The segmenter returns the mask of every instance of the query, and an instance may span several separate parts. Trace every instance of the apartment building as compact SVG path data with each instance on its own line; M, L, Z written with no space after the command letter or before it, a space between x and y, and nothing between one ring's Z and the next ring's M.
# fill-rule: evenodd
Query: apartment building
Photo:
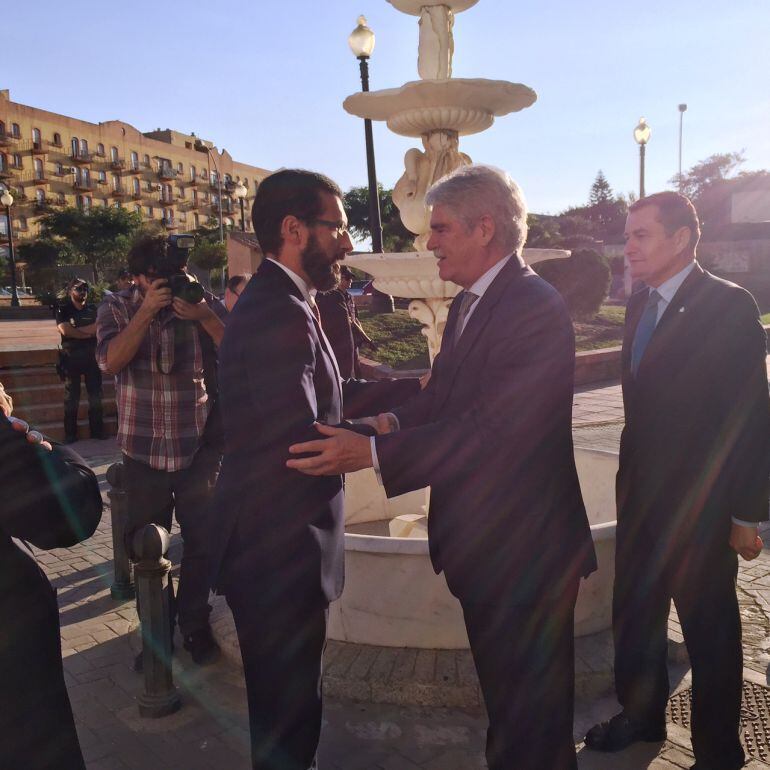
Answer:
M8 187L14 196L14 204L11 210L14 236L21 241L33 238L39 233L39 217L57 207L76 206L83 210L98 206L124 207L140 213L143 219L160 221L169 231L187 232L204 225L217 225L221 213L225 229L241 229L241 202L234 194L239 182L247 189L247 196L243 199L244 225L250 231L250 211L257 185L270 171L235 161L226 150L218 151L211 141L168 129L142 132L122 121L112 120L95 124L11 101L9 90L0 90L0 185ZM0 217L0 239L7 234L6 217Z

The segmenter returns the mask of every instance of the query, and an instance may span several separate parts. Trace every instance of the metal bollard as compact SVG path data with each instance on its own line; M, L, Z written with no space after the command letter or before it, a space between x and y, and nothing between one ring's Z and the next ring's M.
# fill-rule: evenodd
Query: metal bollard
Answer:
M124 484L123 464L118 462L111 465L107 470L106 477L110 487L108 494L110 501L112 528L114 581L110 589L111 597L117 600L126 600L134 598L135 592L132 576L132 565L126 550L125 539L125 532L128 513L126 495Z
M144 717L158 718L176 712L181 706L179 695L173 683L171 660L170 611L168 600L168 584L171 562L165 558L170 542L170 535L162 526L149 524L134 534L131 546L136 561L134 570L139 598L139 609L142 639L142 655L145 684L145 691L138 699L140 715Z

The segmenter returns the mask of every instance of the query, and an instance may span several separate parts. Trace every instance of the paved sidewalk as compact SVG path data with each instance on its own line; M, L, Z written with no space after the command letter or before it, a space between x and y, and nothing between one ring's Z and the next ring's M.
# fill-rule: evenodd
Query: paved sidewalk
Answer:
M112 601L108 590L112 579L110 518L108 510L95 536L83 545L40 554L40 561L57 589L61 611L63 656L67 682L89 770L133 768L140 770L194 770L201 768L248 769L248 732L244 689L238 673L225 662L202 670L194 666L184 650L175 654L174 675L183 697L183 709L175 715L158 720L140 719L135 702L144 681L130 669L137 643L129 630L137 624L133 603ZM484 767L483 752L486 723L482 713L457 710L353 703L328 698L320 752L321 770L473 770ZM741 566L738 586L745 631L746 667L764 682L770 658L770 550L755 561ZM616 450L623 418L618 384L609 384L575 394L575 439L577 445ZM620 770L689 768L693 761L686 732L672 725L665 745L644 745L616 755L601 756L579 747L580 770ZM589 726L617 711L613 697L577 701L575 735L578 741ZM109 464L119 458L113 442L82 441L75 445L102 478ZM672 682L687 686L686 665L672 666ZM170 556L177 567L179 542L176 535ZM747 766L754 770L768 766L755 762Z

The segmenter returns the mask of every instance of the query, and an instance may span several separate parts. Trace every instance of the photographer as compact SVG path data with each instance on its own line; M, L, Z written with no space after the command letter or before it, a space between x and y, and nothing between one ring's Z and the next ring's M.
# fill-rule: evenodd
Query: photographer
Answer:
M222 305L186 272L188 253L194 242L192 236L141 235L128 254L128 268L137 281L134 286L107 297L99 308L97 326L97 359L103 372L115 375L118 416L118 445L123 453L129 517L127 535L151 522L171 530L173 511L180 526L183 545L177 605L173 605L173 590L169 582L172 617L176 608L184 645L198 665L214 661L220 652L209 627L207 559L208 529L206 522L207 502L217 477L221 457L219 449L204 431L212 407L205 382L215 383L215 350L223 337ZM141 656L135 663L141 669Z
M0 383L0 481L5 495L0 511L0 641L0 764L4 768L23 768L27 770L81 770L85 768L66 687L61 656L59 613L55 591L38 565L27 542L44 549L71 546L88 538L98 526L103 506L96 477L81 458L70 449L52 444L22 421L11 418L12 402Z
M78 437L78 413L81 389L81 376L85 378L85 383L89 401L89 425L91 438L107 439L103 424L102 389L102 375L95 359L97 307L88 301L88 282L75 277L67 285L67 300L56 309L56 323L61 336L61 359L60 363L65 385L64 418L65 443L74 443Z

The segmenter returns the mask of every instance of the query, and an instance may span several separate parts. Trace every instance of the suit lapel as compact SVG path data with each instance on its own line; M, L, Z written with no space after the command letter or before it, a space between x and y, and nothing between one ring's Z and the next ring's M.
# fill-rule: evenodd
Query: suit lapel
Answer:
M454 345L455 328L459 320L459 295L455 298L450 309L442 343L443 370L439 380L441 386L433 405L434 414L440 410L451 392L454 380L464 360L476 344L477 340L489 321L495 307L511 282L531 271L518 255L513 255L479 300L460 337ZM444 358L445 344L449 334L448 347Z

